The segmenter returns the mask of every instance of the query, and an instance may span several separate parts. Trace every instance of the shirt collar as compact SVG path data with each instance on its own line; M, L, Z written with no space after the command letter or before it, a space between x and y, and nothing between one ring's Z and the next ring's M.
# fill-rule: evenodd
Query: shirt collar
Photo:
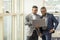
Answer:
M32 15L34 15L33 12ZM36 13L36 15L37 15L37 14Z

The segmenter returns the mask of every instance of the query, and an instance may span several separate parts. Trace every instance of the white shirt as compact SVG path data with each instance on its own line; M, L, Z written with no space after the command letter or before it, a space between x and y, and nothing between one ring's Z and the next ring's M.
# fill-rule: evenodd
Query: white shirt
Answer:
M36 19L36 14L35 16L32 12L33 21L34 20Z
M46 20L45 21L46 27L48 22L47 20L47 15L42 18Z

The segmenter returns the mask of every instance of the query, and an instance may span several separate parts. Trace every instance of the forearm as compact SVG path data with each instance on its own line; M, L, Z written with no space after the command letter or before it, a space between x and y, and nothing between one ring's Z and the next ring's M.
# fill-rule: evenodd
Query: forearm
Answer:
M57 23L55 23L54 29L56 30L57 27L59 23L58 21Z
M32 25L32 23L30 22L26 22L25 25Z

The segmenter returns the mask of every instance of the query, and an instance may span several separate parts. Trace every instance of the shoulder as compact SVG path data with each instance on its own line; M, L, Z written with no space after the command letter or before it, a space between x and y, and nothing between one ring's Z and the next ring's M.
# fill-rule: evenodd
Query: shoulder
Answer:
M30 13L25 16L28 17L31 15L31 14Z
M38 13L37 16L41 17Z
M53 16L53 14L51 13L46 13L48 14L46 15Z
M51 13L50 13L47 15L51 18L54 18L54 15Z

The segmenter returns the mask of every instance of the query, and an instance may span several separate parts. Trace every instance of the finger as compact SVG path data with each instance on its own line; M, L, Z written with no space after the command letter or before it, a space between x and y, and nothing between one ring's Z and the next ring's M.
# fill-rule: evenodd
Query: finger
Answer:
M52 31L49 31L49 33L52 33Z

